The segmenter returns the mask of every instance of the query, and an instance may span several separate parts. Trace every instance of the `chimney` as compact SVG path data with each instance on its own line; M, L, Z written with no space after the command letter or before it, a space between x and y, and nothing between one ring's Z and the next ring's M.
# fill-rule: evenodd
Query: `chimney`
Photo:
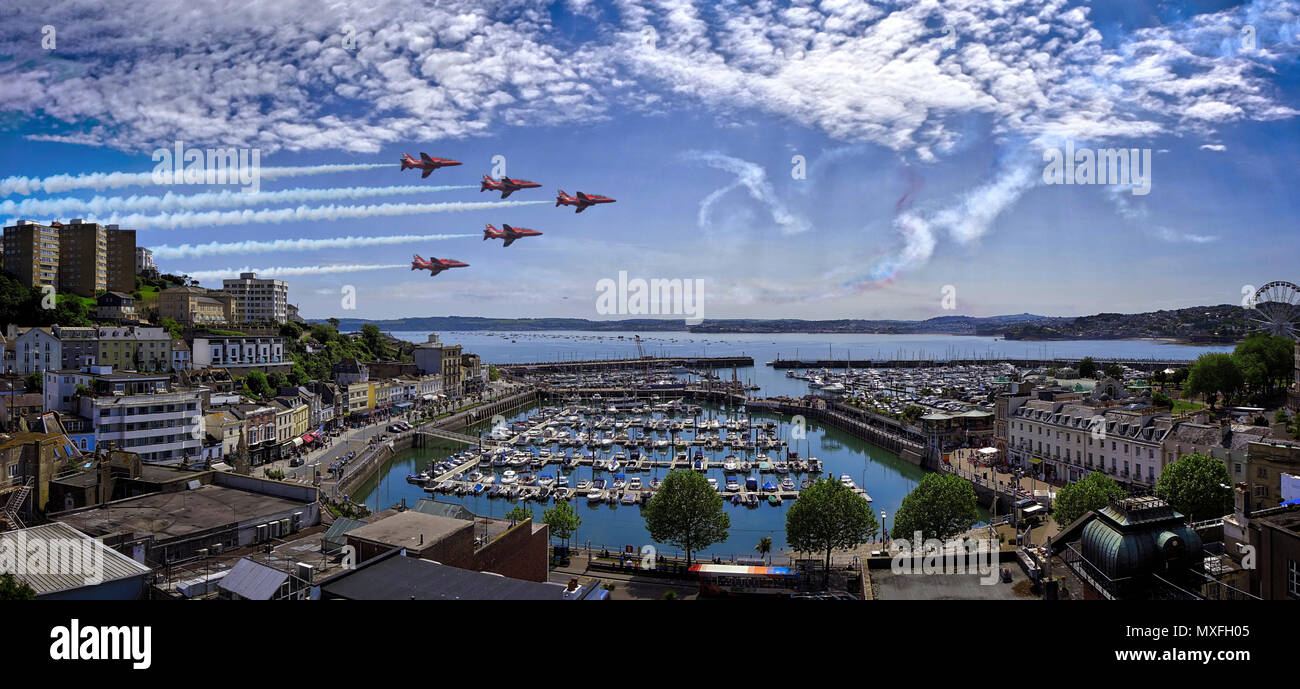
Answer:
M569 592L573 592L577 590L579 586L578 579L575 577L571 577L569 581L566 590Z

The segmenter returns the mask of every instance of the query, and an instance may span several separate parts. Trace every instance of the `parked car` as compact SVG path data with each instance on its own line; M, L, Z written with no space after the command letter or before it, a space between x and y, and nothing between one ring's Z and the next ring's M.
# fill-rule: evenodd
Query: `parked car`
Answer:
M300 457L293 457L289 462L289 467L298 467L304 465L304 460Z

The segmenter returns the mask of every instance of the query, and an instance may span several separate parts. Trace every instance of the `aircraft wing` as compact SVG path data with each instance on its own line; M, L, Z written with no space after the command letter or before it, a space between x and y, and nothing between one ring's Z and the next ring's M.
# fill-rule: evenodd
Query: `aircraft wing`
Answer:
M433 168L427 168L422 171L421 179L426 178L430 175L433 170Z
M517 237L510 236L505 239L503 244L503 248L510 246L514 242Z
M503 186L501 198L504 199L508 197L511 193L515 190L511 188L504 188Z
M575 213L580 213L584 211L588 206L580 205L576 208Z
M431 156L430 157L427 153L421 152L421 159L423 162L430 163L434 162Z

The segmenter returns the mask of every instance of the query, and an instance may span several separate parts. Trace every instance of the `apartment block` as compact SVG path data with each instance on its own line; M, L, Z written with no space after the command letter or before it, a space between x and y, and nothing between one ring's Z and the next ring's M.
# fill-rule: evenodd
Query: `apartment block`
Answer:
M255 273L240 273L240 278L223 280L222 290L235 298L235 319L241 323L256 323L267 322L282 323L288 321L288 290L287 283L281 280L256 278Z
M4 269L15 274L24 285L30 287L47 286L57 290L59 285L60 233L57 227L41 225L27 220L18 220L15 225L5 227L3 237Z
M186 458L193 459L200 457L205 433L202 408L203 390L176 386L166 373L148 374L114 370L111 366L96 365L85 371L63 370L45 372L42 395L44 410L76 414L93 424L95 447L102 447L106 443L137 454L146 462L177 463Z
M92 298L100 291L132 292L135 288L135 230L122 230L116 225L104 226L75 219L68 223L53 222L47 226L24 220L4 229L5 269L15 273L23 283L29 287L47 285L61 292Z

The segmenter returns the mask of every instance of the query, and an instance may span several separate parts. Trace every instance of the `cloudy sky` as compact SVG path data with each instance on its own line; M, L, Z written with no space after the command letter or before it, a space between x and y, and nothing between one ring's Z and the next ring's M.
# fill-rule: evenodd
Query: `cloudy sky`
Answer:
M165 271L191 274L214 287L224 275L251 268L285 278L304 316L384 317L438 315L610 317L596 311L597 281L618 276L704 280L706 317L895 318L1021 313L1068 315L1240 302L1242 286L1299 276L1300 2L1096 2L967 0L916 2L512 2L435 0L376 3L368 10L310 0L236 3L199 0L101 3L67 1L8 4L0 16L0 221L87 218L134 228ZM256 194L232 185L155 185L153 153L184 147L256 149L263 176ZM1149 194L1122 185L1046 184L1045 154L1071 148L1149 150ZM543 184L502 201L478 188L478 178L504 164L506 173ZM400 154L421 152L465 162L422 179L397 165ZM580 214L553 205L556 189L609 195L619 201ZM545 233L507 247L480 239L484 223L508 223ZM408 270L411 253L459 259L472 265L434 277ZM355 287L356 310L344 310L341 296Z

